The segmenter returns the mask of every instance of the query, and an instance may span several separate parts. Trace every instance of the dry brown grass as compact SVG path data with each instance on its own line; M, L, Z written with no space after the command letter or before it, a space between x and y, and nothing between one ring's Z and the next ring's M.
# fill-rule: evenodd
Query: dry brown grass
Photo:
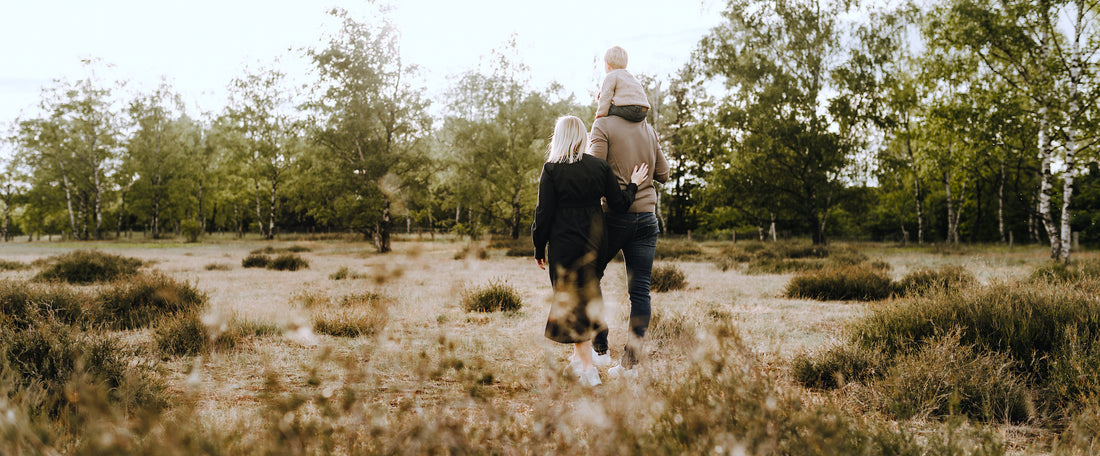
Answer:
M564 439L585 440L590 428L615 424L628 411L607 409L593 415L583 411L612 402L609 397L631 397L643 403L649 393L607 379L605 389L587 392L559 379L571 349L542 336L551 290L546 272L539 269L531 258L499 256L454 258L464 243L419 241L395 242L393 254L375 256L364 242L307 241L310 268L289 274L260 269L206 270L206 264L233 263L269 241L211 242L203 244L132 245L104 243L94 248L156 262L150 268L193 284L209 296L210 313L228 321L241 318L285 329L282 335L250 338L231 351L215 352L200 358L177 357L164 363L170 390L195 397L194 418L207 429L261 428L267 414L268 392L274 380L283 391L319 394L349 388L361 403L389 404L381 419L400 423L411 409L437 410L447 404L464 404L449 418L460 424L492 414L507 414L519 425L541 423L545 414L558 414ZM733 322L745 344L785 388L797 388L784 374L793 355L825 345L841 336L844 325L867 312L866 304L821 302L786 298L781 295L792 274L747 276L735 270L721 271L710 262L670 261L691 278L686 289L653 295L653 309L660 317L646 346L648 355L643 383L679 378L697 343L699 331L718 321ZM896 279L915 269L958 263L974 273L979 282L1025 275L1045 258L1044 248L1002 250L947 256L921 250L858 245L870 258L884 260L893 267L889 274ZM324 336L311 330L313 315L302 299L326 300L371 292L390 297L387 322L377 333L351 337ZM507 280L525 300L523 309L514 313L468 314L460 304L461 290L492 280ZM628 301L623 263L611 263L603 282L606 317L611 326L611 357L618 359L626 338ZM84 244L13 243L1 246L5 258L26 262L76 248L89 248ZM330 280L329 274L342 268L369 272L374 280ZM942 422L891 424L916 429L918 434L939 433ZM0 278L26 279L32 271L0 271ZM797 390L808 403L822 401L822 393ZM135 347L147 342L148 333L123 337ZM246 443L267 437L259 434L242 436ZM860 414L859 404L846 403L853 416ZM603 398L593 406L586 398L592 395ZM322 412L309 408L314 418Z

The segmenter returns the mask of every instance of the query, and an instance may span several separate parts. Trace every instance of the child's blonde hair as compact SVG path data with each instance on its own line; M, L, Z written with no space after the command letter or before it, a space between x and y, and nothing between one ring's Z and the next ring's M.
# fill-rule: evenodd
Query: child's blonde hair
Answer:
M609 65L613 69L623 69L627 67L628 61L628 57L626 52L621 46L614 46L606 51L604 58L605 63Z
M553 163L574 163L580 160L584 152L587 140L587 134L585 126L582 120L574 116L562 116L557 119L554 132L550 142L547 161Z

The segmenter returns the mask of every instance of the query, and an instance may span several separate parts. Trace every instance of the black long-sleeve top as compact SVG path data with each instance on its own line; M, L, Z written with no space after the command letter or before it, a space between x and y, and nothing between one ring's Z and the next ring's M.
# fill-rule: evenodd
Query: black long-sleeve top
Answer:
M538 198L532 230L536 259L546 258L546 245L551 243L552 263L559 262L566 263L574 261L587 252L595 251L603 241L601 197L606 197L609 209L616 212L626 212L634 201L638 185L631 183L624 189L620 189L618 181L607 161L585 153L580 161L571 164L559 163L546 163L543 168L539 184ZM600 217L599 232L594 232L592 224L596 217Z

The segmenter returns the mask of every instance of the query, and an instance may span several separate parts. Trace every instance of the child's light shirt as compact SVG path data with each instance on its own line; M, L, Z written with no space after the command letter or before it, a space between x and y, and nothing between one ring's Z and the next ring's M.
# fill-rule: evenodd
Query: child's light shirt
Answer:
M606 117L611 104L618 106L643 106L647 109L651 107L646 96L645 90L638 80L625 69L615 69L607 73L601 87L598 100L597 117Z

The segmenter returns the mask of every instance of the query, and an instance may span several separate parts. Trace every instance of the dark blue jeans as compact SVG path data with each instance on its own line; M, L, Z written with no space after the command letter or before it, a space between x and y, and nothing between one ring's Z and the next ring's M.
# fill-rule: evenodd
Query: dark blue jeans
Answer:
M608 249L599 266L601 272L611 260L620 250L623 254L628 280L628 290L630 301L630 316L629 323L632 335L625 348L622 363L623 367L631 368L637 363L642 352L642 340L648 328L651 314L650 283L656 244L660 230L656 216L651 212L644 213L605 213L605 233L608 245ZM606 353L608 349L608 331L605 329L597 334L592 347L600 354Z

